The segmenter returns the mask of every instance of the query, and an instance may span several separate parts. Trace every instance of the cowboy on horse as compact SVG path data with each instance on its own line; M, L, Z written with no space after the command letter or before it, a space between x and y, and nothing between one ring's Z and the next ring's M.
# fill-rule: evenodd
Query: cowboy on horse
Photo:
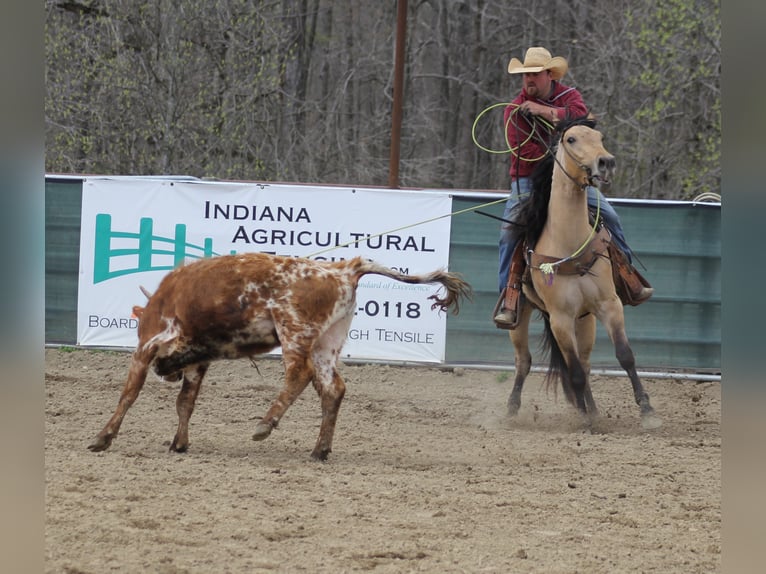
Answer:
M515 229L519 210L532 192L532 174L538 162L551 153L550 144L558 121L588 116L588 111L577 88L564 85L560 81L568 69L568 62L562 57L554 57L543 47L532 47L527 50L524 63L513 57L508 66L509 74L523 74L523 89L506 108L504 115L505 128L511 152L511 193L505 206L499 244L499 289L501 293L494 318L496 326L503 329L514 329L518 325L522 278L527 264L520 235ZM638 305L651 298L653 290L646 279L632 265L633 254L626 242L619 217L597 187L590 185L586 188L589 208L599 212L611 238L609 250L617 293L624 305Z

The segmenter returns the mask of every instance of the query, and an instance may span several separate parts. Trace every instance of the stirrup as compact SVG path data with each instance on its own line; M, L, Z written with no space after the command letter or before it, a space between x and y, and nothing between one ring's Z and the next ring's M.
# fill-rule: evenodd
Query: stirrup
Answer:
M634 302L634 305L637 305L649 299L653 294L654 290L652 287L648 287L642 286L640 290L636 293L630 295Z
M515 329L518 324L518 313L516 310L506 309L504 306L507 287L502 291L498 300L493 310L493 321L498 329L510 330Z
M623 305L637 306L647 301L653 294L654 290L649 283L637 269L632 264L628 262L626 255L615 244L610 244L608 248L612 266L612 271L613 279L617 293Z

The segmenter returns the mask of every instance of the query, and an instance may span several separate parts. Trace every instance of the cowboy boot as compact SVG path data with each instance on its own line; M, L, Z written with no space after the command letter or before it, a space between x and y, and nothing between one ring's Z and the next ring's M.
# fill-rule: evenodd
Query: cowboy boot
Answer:
M648 282L628 260L624 252L613 243L611 243L608 248L609 256L612 262L613 278L618 296L624 305L629 305L636 306L648 300L652 295L654 290Z
M501 295L502 307L499 300L498 306L501 306L499 313L496 307L496 313L493 320L498 328L507 329L514 329L518 323L518 316L519 304L521 296L521 282L525 267L523 242L519 242L514 250L510 265L508 281L506 287Z

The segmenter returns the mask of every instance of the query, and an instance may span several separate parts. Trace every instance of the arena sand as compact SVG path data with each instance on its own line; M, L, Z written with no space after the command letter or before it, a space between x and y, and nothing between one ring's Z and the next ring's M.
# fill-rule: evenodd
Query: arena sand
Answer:
M46 349L45 477L46 481L46 572L72 574L135 573L192 574L279 572L340 573L344 572L631 573L708 573L721 571L721 392L720 383L660 379L644 381L663 426L653 431L643 431L628 379L595 376L591 384L601 415L590 433L560 393L545 390L539 373L529 376L519 416L511 421L505 411L513 374L499 371L355 365L341 367L347 386L330 458L322 464L308 458L318 433L321 406L312 387L307 388L266 442L251 441L253 428L279 390L284 369L278 360L214 362L205 380L190 427L190 450L184 455L167 451L176 427L175 399L179 386L150 377L109 451L93 454L86 447L114 411L131 357L123 352Z

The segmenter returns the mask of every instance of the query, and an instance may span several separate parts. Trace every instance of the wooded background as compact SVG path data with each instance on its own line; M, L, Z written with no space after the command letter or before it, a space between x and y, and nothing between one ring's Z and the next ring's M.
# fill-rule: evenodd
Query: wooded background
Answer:
M388 186L396 16L396 1L264 0L46 0L46 172L54 173L146 175L185 175L223 179ZM472 140L472 126L480 145L499 152L507 147L502 132L502 105L481 113L496 104L510 101L520 89L521 77L506 74L510 57L522 59L528 46L541 45L568 60L571 67L563 82L577 87L598 119L608 149L618 157L618 176L609 194L616 197L690 199L704 192L720 192L721 120L720 83L721 39L720 0L537 0L531 3L502 0L409 0L400 171L401 187L507 190L509 154L484 152Z

